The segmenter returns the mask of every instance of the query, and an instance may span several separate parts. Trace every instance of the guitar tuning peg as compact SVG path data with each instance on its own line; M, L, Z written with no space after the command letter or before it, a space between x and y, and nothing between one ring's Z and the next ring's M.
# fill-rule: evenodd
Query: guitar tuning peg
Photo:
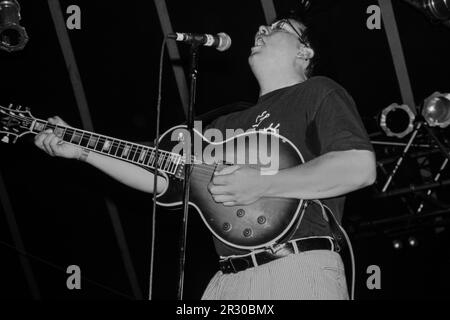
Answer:
M18 111L22 109L22 106L20 104L17 108Z
M29 109L31 108L27 107L26 106L25 111L29 112L31 110Z

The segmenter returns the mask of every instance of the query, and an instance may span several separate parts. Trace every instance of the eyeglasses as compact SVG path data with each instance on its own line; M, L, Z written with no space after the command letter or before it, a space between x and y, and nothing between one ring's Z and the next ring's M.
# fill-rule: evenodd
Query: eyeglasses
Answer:
M273 31L277 32L278 31L290 33L292 34L292 30L293 30L299 39L300 42L304 45L308 47L310 47L309 43L305 40L303 36L301 35L290 21L289 19L282 19L275 22L270 26L270 30ZM291 27L290 28L290 29L286 27L287 26Z

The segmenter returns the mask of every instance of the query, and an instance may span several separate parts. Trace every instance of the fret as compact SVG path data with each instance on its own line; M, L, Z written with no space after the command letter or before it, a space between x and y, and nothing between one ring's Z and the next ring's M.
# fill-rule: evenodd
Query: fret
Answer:
M173 170L173 172L171 173L175 174L177 170L179 163L181 159L181 156L177 155L174 154L175 160Z
M164 171L165 171L165 167L167 163L167 159L165 154L163 153L161 154L161 158L162 160L160 161L159 168Z
M80 146L85 147L89 146L88 145L91 134L86 132L84 133L83 133L80 144Z
M164 158L162 154L161 155L161 151L160 154L158 156L158 168L161 168L161 165L164 160Z
M63 135L63 140L69 142L71 141L73 135L73 131L70 129L66 128L66 129Z
M128 156L127 159L131 161L133 161L134 157L136 153L136 149L132 144L130 147L130 151Z
M95 144L94 150L97 151L102 152L104 147L104 145L106 141L104 138L99 137L99 138L96 145Z
M91 135L89 139L89 141L87 147L93 149L95 149L96 144L98 143L99 137L97 136Z
M137 162L142 164L145 158L145 156L148 151L148 149L144 148L143 149L138 160L139 161Z
M181 160L181 156L180 155L176 155L176 159L175 164L173 171L174 175L177 171Z
M70 142L74 144L79 144L81 140L82 132L78 131L75 130L71 140Z
M102 148L102 152L107 152L108 154L111 147L111 141L109 140L105 140L105 141Z
M125 157L125 159L128 155L130 150L130 146L129 144L125 144L121 157Z
M150 165L153 167L155 167L155 162L157 157L156 152L156 150L152 152L150 159Z
M180 160L180 157L176 154L173 155L174 158L173 167L170 173L175 174L176 171L177 173L178 164Z
M148 166L149 166L149 163L151 155L153 152L153 150L149 149L148 149L146 154L145 157L144 164Z
M156 151L155 149L154 151L152 151L150 158L150 165L153 167L155 167Z
M133 158L133 162L138 162L139 159L142 151L142 147L140 146L138 146L136 150L135 156Z
M176 170L177 156L176 154L172 154L171 157L172 158L171 163L170 171L171 173L175 173Z
M121 157L122 157L124 150L126 144L124 142L120 141L118 143L117 153L116 151L116 156Z
M169 167L171 162L170 159L170 154L168 153L166 153L165 158L165 162L166 162L164 166L163 166L165 171L168 171L168 167Z
M54 130L54 134L59 137L63 137L64 132L65 128L64 127L60 127L56 126Z
M109 152L109 154L113 155L117 155L116 154L118 148L118 145L116 141L113 140L111 143L111 148Z
M171 167L173 166L173 156L171 153L169 156L169 164L167 168L168 173L169 172L171 171Z

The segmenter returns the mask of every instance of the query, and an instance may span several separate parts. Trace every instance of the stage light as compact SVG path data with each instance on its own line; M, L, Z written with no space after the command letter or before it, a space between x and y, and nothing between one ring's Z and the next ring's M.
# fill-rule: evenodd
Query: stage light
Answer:
M431 126L437 126L443 128L447 127L450 123L450 93L434 93L429 97L425 100L424 105L422 111L422 115L427 123Z
M424 0L426 1L422 1L422 5L425 10L426 13L433 19L441 21L445 21L450 19L450 1L448 0Z
M10 52L20 50L24 48L28 40L28 36L25 29L21 26L19 22L21 18L20 13L20 6L17 0L0 0L0 49Z
M427 15L432 21L441 22L446 26L450 26L450 0L404 0L413 6Z
M413 247L417 246L418 243L416 238L412 236L408 238L408 242L411 247Z
M398 240L394 240L393 243L393 245L394 249L398 250L402 248L403 247L402 242Z
M398 105L397 103L393 103L384 109L381 114L380 119L380 125L383 130L387 136L392 136L402 138L408 134L413 131L413 124L415 119L415 115L407 105Z

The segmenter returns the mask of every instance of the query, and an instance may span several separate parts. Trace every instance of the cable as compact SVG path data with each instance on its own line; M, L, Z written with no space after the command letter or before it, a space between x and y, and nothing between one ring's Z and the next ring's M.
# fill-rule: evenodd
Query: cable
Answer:
M351 256L352 273L352 277L351 296L351 300L354 300L355 284L355 277L356 269L354 255L353 249L349 238L346 232L341 225L338 225L338 226L342 232L346 240L349 247L350 256Z
M157 192L158 170L158 162L160 161L155 161L154 175L153 194L152 219L150 257L150 265L149 288L149 300L152 300L153 281L154 263L155 240L156 226L156 204ZM165 46L166 42L166 38L164 38L162 43L160 56L158 93L156 112L156 132L154 146L155 144L155 153L157 159L158 157L159 148L160 126L160 115L162 95L162 78Z
M341 225L338 222L331 210L327 205L323 204L319 201L320 204L327 208L332 215L333 218L336 222L339 228L343 234L345 238L348 245L350 254L351 262L352 274L351 295L351 300L354 300L355 284L355 277L356 269L354 255L353 248L349 239L348 235Z

